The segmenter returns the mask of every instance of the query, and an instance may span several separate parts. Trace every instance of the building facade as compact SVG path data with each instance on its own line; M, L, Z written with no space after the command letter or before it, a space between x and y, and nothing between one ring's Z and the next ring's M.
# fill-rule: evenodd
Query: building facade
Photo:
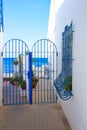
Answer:
M72 21L73 27L73 33L72 52L72 91L73 95L72 98L66 101L59 99L59 101L61 104L65 114L72 128L72 130L87 130L87 122L86 124L87 118L87 105L86 101L87 97L86 91L87 93L87 61L86 57L87 53L87 35L86 37L87 27L86 25L87 21L87 14L86 16L87 8L87 2L86 0L82 1L76 0L51 0L50 12L49 19L48 34L48 38L53 41L56 45L58 50L58 74L60 74L62 67L62 33L63 33L66 26L67 25L69 26Z
M3 25L3 0L0 0L0 105L2 105L2 57L1 52L2 54L2 49L3 35L4 28Z

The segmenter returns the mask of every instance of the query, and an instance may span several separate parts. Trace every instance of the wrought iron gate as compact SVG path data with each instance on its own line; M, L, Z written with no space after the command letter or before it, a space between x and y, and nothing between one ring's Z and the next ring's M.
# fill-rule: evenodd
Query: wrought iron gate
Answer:
M57 49L54 43L51 41L47 39L42 39L34 43L33 47L32 48L32 52L29 53L29 49L27 45L24 41L17 39L11 39L4 44L3 49L3 104L5 105L18 104L31 103L29 104L36 103L53 103L57 102L57 96L55 88L53 84L53 82L57 75L57 60L58 62L57 55L58 57Z
M53 86L53 82L55 78L57 75L57 59L58 61L57 56L58 56L57 49L54 43L51 41L47 39L41 39L34 43L33 47L32 48L32 62L33 78L33 83L36 79L37 81L36 85L32 84L33 85L32 94L33 103L53 103L57 102L57 97L54 85Z
M28 99L29 95L28 97L29 94L28 83L29 82L27 77L29 76L25 75L28 73L28 55L29 49L25 42L21 40L17 39L12 39L8 41L4 44L3 49L3 104L5 105L18 104L25 103L29 102L29 97Z

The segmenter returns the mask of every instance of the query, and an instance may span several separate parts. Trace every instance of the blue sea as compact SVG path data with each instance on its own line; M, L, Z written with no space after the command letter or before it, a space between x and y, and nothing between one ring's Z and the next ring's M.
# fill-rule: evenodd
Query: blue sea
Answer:
M48 65L48 58L33 58L33 60L32 64L36 67L41 67L43 65Z
M3 73L14 73L14 62L15 58L3 58ZM48 58L33 58L32 62L32 66L33 65L36 67L42 67L42 65L48 65Z
M14 73L14 62L15 58L3 58L3 73Z

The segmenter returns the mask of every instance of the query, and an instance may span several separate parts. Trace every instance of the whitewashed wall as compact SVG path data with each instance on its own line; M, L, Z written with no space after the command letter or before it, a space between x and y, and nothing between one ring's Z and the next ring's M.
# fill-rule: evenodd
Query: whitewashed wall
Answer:
M87 0L64 0L64 1L59 9L58 2L59 0L53 0L51 1L55 3L52 7L52 3L51 6L52 9L56 4L56 8L54 10L54 14L50 8L50 14L49 23L48 34L48 38L50 38L52 33L53 33L54 37L54 41L58 48L59 56L59 61L60 59L59 66L59 70L61 70L61 49L62 37L62 33L64 30L64 28L65 26L70 24L72 19L73 21L73 31L74 29L73 38L73 59L74 59L72 63L73 63L73 86L72 91L74 96L68 101L60 101L62 105L62 107L69 122L72 128L72 130L87 130L87 91L87 57L86 59L87 53L87 12ZM53 24L52 32L50 34L50 29L52 24ZM50 20L54 18L55 19L55 23L52 23L53 19L52 21ZM54 16L50 15L53 14Z
M3 35L2 31L1 33L0 31L0 106L2 106L2 85L3 87L2 80L2 55L1 57L2 47Z

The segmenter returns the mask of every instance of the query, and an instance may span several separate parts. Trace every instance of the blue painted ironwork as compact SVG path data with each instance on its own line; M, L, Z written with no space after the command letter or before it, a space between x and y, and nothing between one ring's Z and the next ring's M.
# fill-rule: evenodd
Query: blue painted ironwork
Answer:
M29 97L30 101L29 101L31 105L32 103L32 52L29 52L29 77L28 75L29 79Z
M33 93L33 103L53 103L57 102L57 94L55 88L53 84L53 80L56 78L57 74L57 63L58 65L57 60L58 62L57 58L58 54L57 49L54 43L48 39L41 39L37 41L36 41L33 46L32 49L32 63L33 77L38 79L38 81L36 87L32 89Z
M65 90L65 84L66 86L65 82L65 78L72 76L72 45L73 31L72 22L69 27L67 24L64 31L62 34L62 70L58 77L55 79L54 84L59 95L62 100L67 100L71 98L72 95L73 97L72 91L70 90Z
M3 32L4 31L3 20L3 0L0 0L0 32Z
M3 104L5 105L31 103L29 104L36 103L53 103L57 102L57 94L54 85L53 86L53 81L57 75L57 70L58 60L58 54L57 49L54 43L51 41L47 39L41 39L34 43L33 47L32 48L32 53L30 52L29 54L29 50L28 47L25 42L19 39L11 39L4 44L3 49L3 91ZM26 97L20 95L21 90L19 89L22 84L21 80L23 81L25 80L29 86L27 88L21 95L26 94ZM36 79L37 83L36 86L33 87L34 82ZM16 77L16 79L15 79L17 84L15 85L14 79L11 77ZM15 61L15 66L14 64Z
M23 41L19 39L12 39L8 41L4 44L3 49L3 104L6 105L20 104L29 103L28 98L27 99L28 95L27 96L29 89L28 91L28 87L23 91L21 90L23 90L25 86L23 86L24 81L28 86L28 79L26 74L28 73L28 69L27 64L28 64L28 60L27 56L28 58L27 52L29 52L29 49L26 43ZM20 87L21 85L23 89L20 89Z

